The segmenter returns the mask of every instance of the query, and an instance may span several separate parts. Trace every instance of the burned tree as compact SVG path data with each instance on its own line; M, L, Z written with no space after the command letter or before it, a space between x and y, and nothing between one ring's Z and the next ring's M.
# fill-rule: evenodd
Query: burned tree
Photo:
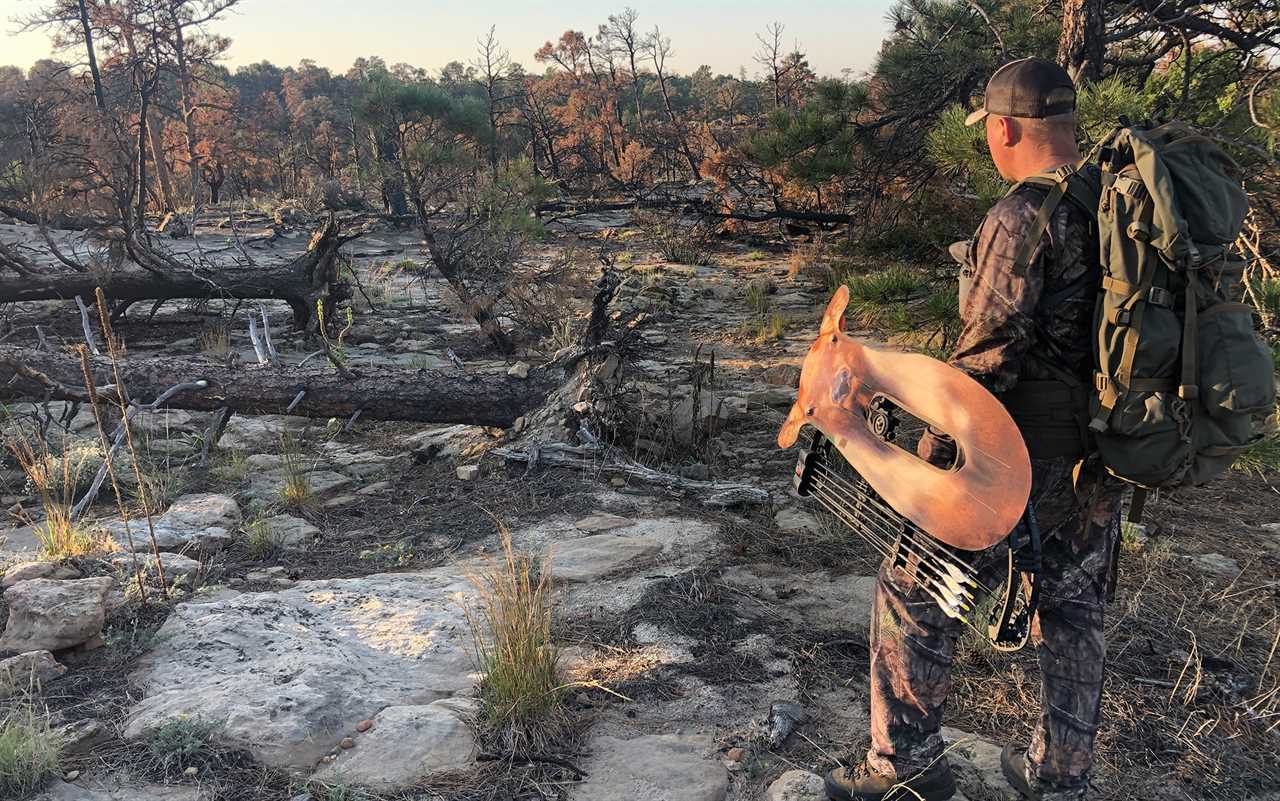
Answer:
M339 278L340 248L363 232L342 233L332 215L315 231L305 252L281 268L264 267L247 260L226 264L203 263L187 264L122 229L108 230L109 247L122 249L132 259L117 268L85 264L77 270L69 266L56 271L41 267L19 247L0 243L0 302L66 299L92 296L100 286L120 316L130 303L186 298L279 299L289 304L298 327L310 325L319 302L330 316L337 303L350 297L350 289ZM4 274L6 268L15 275Z

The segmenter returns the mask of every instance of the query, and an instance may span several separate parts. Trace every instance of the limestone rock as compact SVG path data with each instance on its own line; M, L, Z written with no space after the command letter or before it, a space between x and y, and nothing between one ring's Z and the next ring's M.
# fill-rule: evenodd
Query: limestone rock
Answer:
M206 796L196 787L149 785L129 786L120 779L107 777L82 777L74 782L56 782L44 793L36 797L34 801L205 801Z
M1217 553L1207 553L1186 557L1203 571L1223 576L1235 576L1240 574L1240 564L1233 558Z
M466 579L443 569L423 573L381 574L354 579L299 582L284 590L242 594L212 602L179 604L156 636L158 644L141 662L133 678L144 697L131 711L125 735L134 739L182 715L221 722L219 737L224 745L246 749L259 761L276 767L309 771L363 720L388 707L426 705L472 687L471 639L460 604L472 591Z
M775 386L794 388L799 386L801 374L801 366L792 364L777 364L765 369L762 377L766 383Z
M43 685L65 674L67 669L57 662L48 650L38 650L24 653L5 659L0 659L0 699L4 699L25 691L35 684Z
M766 792L766 801L826 801L823 778L816 774L801 770L789 770L783 774L769 786Z
M8 622L0 642L0 651L26 652L44 650L53 651L81 644L101 634L107 608L107 597L115 583L107 576L74 580L33 579L16 584L5 591L4 598L9 608Z
M626 537L608 533L602 533L558 543L552 551L551 560L552 574L559 579L571 582L589 582L613 572L635 560L655 555L662 550L662 543L657 539L644 536Z
M477 465L463 465L456 468L456 475L459 480L464 481L471 481L477 478L480 472L480 467Z
M529 376L530 365L526 362L522 361L518 361L507 370L507 375L519 379L525 379Z
M62 755L67 756L76 756L90 753L98 746L112 739L112 733L105 724L98 720L91 718L85 718L65 724L57 732L62 744Z
M278 515L266 519L261 523L268 528L270 540L284 550L298 551L306 549L320 533L319 529L306 520L288 515Z
M776 513L774 519L775 524L781 531L788 532L807 530L813 532L820 532L820 525L816 517L808 512L794 507L785 507Z
M570 798L579 801L724 801L728 791L728 774L724 767L710 757L715 748L712 739L704 736L664 734L641 736L626 740L607 735L595 737L590 744L592 755L582 766L588 777L570 791Z
M602 512L598 512L574 522L574 527L582 532L597 533L634 525L633 521L627 518Z
M1004 777L1000 762L1000 756L1003 746L987 739L945 726L941 733L948 746L947 757L956 775L958 787L967 795L999 801L1021 801L1020 794L1012 788Z
M282 498L282 492L288 479L287 472L283 469L251 476L250 485L244 492L246 497L261 504L278 504ZM351 477L329 470L320 469L307 472L306 479L311 498L317 500L324 500L343 493L352 487L354 482Z
M43 548L34 528L30 526L0 531L0 564L26 562L39 560L43 552Z
M320 781L339 781L383 792L393 792L410 787L437 772L465 769L472 764L474 741L471 730L462 717L473 709L469 702L450 699L426 705L392 706L380 711L368 729L355 738L355 748L341 752L336 760L323 766L313 777Z
M73 568L53 562L43 561L17 563L4 571L3 578L0 582L0 588L6 589L22 581L38 578L63 579L71 579L79 577L80 573Z
M220 441L220 447L258 453L280 450L283 434L302 431L309 422L306 418L275 415L252 417L235 414L228 422Z
M200 561L178 554L169 552L160 552L160 562L166 581L171 584L184 580L190 583L202 568ZM110 563L119 570L133 571L134 556L130 554L118 554L110 557ZM144 552L137 555L138 566L149 575L157 573L154 555Z
M184 495L175 501L166 512L153 520L157 546L164 551L181 551L191 548L213 551L219 550L230 542L231 534L241 523L241 512L235 500L227 495L208 493ZM133 549L137 551L150 551L151 544L146 520L129 521L129 530L132 534ZM129 540L123 520L116 519L104 523L102 527L121 547L128 548Z

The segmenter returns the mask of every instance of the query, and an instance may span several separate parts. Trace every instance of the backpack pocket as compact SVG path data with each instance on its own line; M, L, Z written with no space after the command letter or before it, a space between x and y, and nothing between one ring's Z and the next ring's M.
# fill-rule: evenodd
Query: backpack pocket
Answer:
M1223 302L1211 306L1199 314L1197 340L1199 372L1199 400L1209 415L1220 419L1270 410L1275 405L1276 395L1272 356L1254 330L1252 309L1246 304Z

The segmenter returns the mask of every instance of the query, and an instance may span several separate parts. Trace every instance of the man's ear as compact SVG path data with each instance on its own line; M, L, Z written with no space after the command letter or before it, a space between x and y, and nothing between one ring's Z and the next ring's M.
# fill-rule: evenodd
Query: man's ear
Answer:
M997 134L998 140L1005 147L1011 147L1017 144L1022 135L1021 127L1015 119L1001 116L996 119L995 123L998 129Z

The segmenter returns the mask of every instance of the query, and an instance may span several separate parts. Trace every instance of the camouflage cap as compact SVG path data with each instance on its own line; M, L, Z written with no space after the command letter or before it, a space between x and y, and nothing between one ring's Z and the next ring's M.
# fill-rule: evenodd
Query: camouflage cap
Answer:
M1076 91L1072 80L1065 69L1053 62L1037 58L1026 58L1007 63L994 73L987 85L982 108L970 114L966 120L966 125L974 125L991 115L1025 118L1044 118L1072 112L1076 106Z

